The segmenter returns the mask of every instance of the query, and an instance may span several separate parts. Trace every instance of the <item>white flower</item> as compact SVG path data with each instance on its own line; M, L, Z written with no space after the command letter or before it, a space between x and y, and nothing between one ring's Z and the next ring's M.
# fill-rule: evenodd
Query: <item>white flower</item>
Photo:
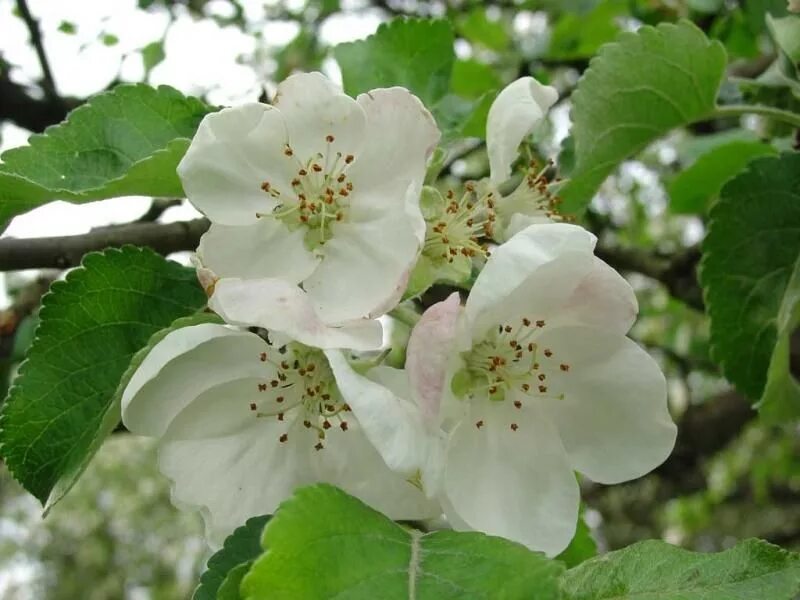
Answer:
M250 516L273 512L297 487L321 481L335 484L395 519L419 519L438 516L442 510L407 479L415 477L415 469L400 457L388 466L366 438L357 414L364 405L363 397L354 393L352 409L348 390L370 389L374 384L353 371L339 351L322 351L294 341L266 341L254 333L210 323L181 328L166 335L143 360L122 395L122 419L127 428L136 434L160 438L159 469L172 481L172 498L175 505L199 508L206 522L208 539L216 545ZM374 428L383 416L370 412L367 406L366 417ZM396 440L404 444L410 440L399 437L411 429L392 428Z
M320 73L294 75L281 83L273 106L254 103L220 111L206 116L178 169L189 200L213 222L202 239L197 254L205 281L213 281L211 306L230 323L279 329L308 344L324 347L343 346L337 336L352 322L381 315L398 302L424 239L425 225L419 209L419 198L427 160L441 137L433 119L421 102L404 88L375 89L352 100ZM380 326L359 324L357 333L345 333L349 347L364 349L380 346Z
M579 509L579 489L573 470L606 485L639 477L659 465L672 450L677 432L667 409L665 380L654 360L626 336L638 311L632 288L613 269L592 255L596 238L578 226L557 223L530 226L496 249L479 275L462 310L457 293L426 311L412 333L408 348L407 369L423 414L433 415L449 434L439 492L446 515L456 528L475 529L514 540L553 556L565 549L574 533Z
M516 160L520 143L544 118L548 110L558 100L558 94L554 87L542 85L532 77L524 77L514 81L503 89L491 105L487 120L487 152L489 157L491 182L496 185L500 185L510 177L512 163Z
M467 182L462 195L450 190L442 198L436 190L426 188L422 198L426 200L423 210L427 225L426 236L422 257L411 283L412 292L421 289L437 280L460 283L469 278L473 257L484 257L486 239L503 242L516 232L533 223L548 223L560 219L557 212L558 199L549 191L545 172L552 166L549 162L543 168L531 163L518 186L508 196L501 193L501 186L511 175L511 166L517 157L520 143L546 115L549 108L556 102L558 95L554 88L542 85L531 77L524 77L511 83L501 91L491 106L487 120L487 149L490 165L490 179L477 182Z

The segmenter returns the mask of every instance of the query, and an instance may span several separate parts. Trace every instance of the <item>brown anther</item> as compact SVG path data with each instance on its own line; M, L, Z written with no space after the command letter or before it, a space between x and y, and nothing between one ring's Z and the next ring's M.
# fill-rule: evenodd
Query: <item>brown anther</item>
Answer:
M304 215L300 215L299 220L304 223L308 222L308 216Z
M540 368L540 364L537 362L533 364L533 368L534 370L538 370Z
M334 137L333 135L328 134L325 139L326 139L326 142L331 143L333 143L335 138Z
M544 381L546 379L546 375L544 373L540 373L538 376L538 380L540 381Z
M352 412L352 410L349 404L345 403L344 403L343 407L342 407L344 411L351 412Z
M546 393L548 388L546 387L548 386L541 385L537 387L540 393Z
M337 182L340 183L344 182L346 178L345 174L341 173L337 178Z
M284 150L284 154L289 157L293 156L293 150L287 145Z
M545 326L545 321L543 320L537 320L536 322L536 326L541 328Z
M286 345L284 345L280 347L279 346L278 350L280 354L285 354L287 350L287 349Z
M267 354L266 352L262 352L259 357L261 362L265 362L267 359Z
M464 187L466 191L470 192L474 192L475 190L475 186L474 182L469 181L465 183Z
M311 422L308 420L304 420L303 423L304 427L308 429L309 428L311 428Z
M306 176L307 174L307 170L302 168L298 171L298 175L302 177Z
M348 425L346 421L342 421L339 426L342 431L347 431L348 429Z
M283 421L284 419L284 412L283 414L282 412L277 414L277 418L279 421Z
M274 388L278 386L279 385L279 381L274 379L270 381L270 385Z
M324 447L322 443L320 442L318 442L314 447L315 449L319 451L323 449Z
M321 397L323 401L327 401L330 400L330 394L324 393L326 394L322 394Z
M341 212L337 212L335 217L336 221L340 221L343 219L343 215Z
M569 365L567 364L562 363L561 365L560 363L560 370L565 372L569 371Z
M322 170L322 166L316 163L312 164L312 170L315 172L321 172Z
M307 371L303 368L300 368L298 372L300 376L305 376L306 372Z
M506 333L510 333L512 331L512 327L510 325L506 325L503 329Z
M475 423L476 427L476 428L480 429L484 424L484 421L482 420L480 420Z
M279 372L277 376L280 381L285 382L287 379L287 377L285 373L281 372Z
M452 189L448 189L446 193L446 198L449 199L453 199L455 195Z
M527 327L531 325L531 320L527 318L523 318L522 321L523 325Z
M551 357L553 353L552 352L550 349L545 349L544 351L544 355L549 358L550 357Z
M269 192L271 188L271 186L270 182L266 181L265 181L261 183L261 189L265 192Z
M289 363L287 361L283 360L280 364L280 367L285 370L288 370L290 367Z
M331 423L326 419L323 423L323 429L328 430L326 429L330 429L331 425Z
M258 391L260 391L262 392L267 390L267 384L263 383L259 383L258 386Z
M251 402L249 405L250 410L253 411L257 410L257 406L256 403Z
M296 178L291 181L291 185L294 187L299 186L301 182L300 181L300 180Z
M516 432L518 429L518 424L514 423L511 423L510 428L512 431Z
M517 400L513 403L517 409L521 409L522 405L521 401Z
M282 403L284 401L284 397L283 396L280 396L276 397L276 402L278 403Z
M330 404L325 404L324 406L326 411L333 412L335 408L334 405Z
M524 383L521 385L521 389L526 392L527 392L530 390L530 386L528 383Z
M351 182L347 182L346 187L348 191L352 191L353 189L353 185Z
M528 353L529 352L533 352L535 346L533 343L529 343L527 346Z
M490 386L488 390L490 394L495 394L497 391L497 386Z
M288 439L288 435L285 433L279 437L279 441L282 443L285 443Z
M354 158L355 157L351 154L348 154L345 158L345 162L346 164L350 164L353 162Z

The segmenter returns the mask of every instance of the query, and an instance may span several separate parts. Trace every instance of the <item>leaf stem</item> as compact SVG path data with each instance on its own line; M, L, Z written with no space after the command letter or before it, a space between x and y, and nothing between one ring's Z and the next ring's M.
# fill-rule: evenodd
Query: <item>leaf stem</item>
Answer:
M768 106L760 105L727 105L725 106L718 106L713 114L714 117L720 117L739 116L747 114L755 114L775 119L800 128L800 114Z

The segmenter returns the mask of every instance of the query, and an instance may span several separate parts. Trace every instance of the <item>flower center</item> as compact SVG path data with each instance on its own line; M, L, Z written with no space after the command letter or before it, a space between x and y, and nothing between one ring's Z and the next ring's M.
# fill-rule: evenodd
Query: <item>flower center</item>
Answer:
M319 249L333 236L333 225L346 219L350 204L349 197L354 187L347 174L348 167L354 160L354 155L332 150L331 146L335 138L329 134L325 137L326 151L315 155L302 162L288 143L284 149L284 154L297 168L296 173L291 182L291 191L280 192L271 182L264 180L261 184L261 189L279 202L270 214L257 213L259 217L271 217L280 220L292 231L303 226L307 231L305 237L306 247L311 251Z
M515 408L521 409L525 401L543 399L564 400L565 394L553 388L553 383L557 387L559 377L567 375L570 371L570 365L558 360L551 349L542 347L535 341L538 334L546 325L545 321L524 317L517 325L501 324L491 329L486 338L475 346L464 356L466 368L454 376L468 382L467 394L476 399L484 398L492 402L512 401ZM520 427L513 421L509 426L515 433ZM475 424L479 430L484 424L484 420L478 420Z
M473 182L466 182L465 191L461 198L457 201L453 190L448 190L443 208L435 214L426 219L427 228L423 253L435 262L444 261L451 263L459 256L470 258L477 255L488 256L489 253L483 239L491 237L495 217L493 191L478 197Z
M508 225L512 216L517 213L532 216L544 217L553 221L561 221L566 220L557 209L562 200L548 189L550 182L545 174L553 165L553 160L548 160L542 167L535 161L531 161L525 176L518 186L508 195L501 198L497 203L497 213L504 226ZM557 177L555 181L560 181Z
M336 425L343 431L349 430L346 415L351 409L343 400L327 360L322 351L294 342L280 347L270 346L270 350L260 353L257 360L269 364L274 370L274 376L258 384L258 391L264 395L264 401L250 402L249 409L257 418L273 418L283 422L289 412L298 411L288 423L302 422L303 427L316 432L316 450L323 450L327 430ZM289 439L288 426L286 431L280 435L279 441L285 443Z

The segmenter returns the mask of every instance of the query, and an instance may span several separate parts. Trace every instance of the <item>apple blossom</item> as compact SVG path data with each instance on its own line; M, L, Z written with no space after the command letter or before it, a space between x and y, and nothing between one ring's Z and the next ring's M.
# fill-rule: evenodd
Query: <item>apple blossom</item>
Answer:
M441 136L432 117L419 100L404 88L376 89L352 99L320 73L294 74L279 85L274 105L252 103L206 115L178 169L189 200L213 222L199 244L196 257L213 306L229 323L286 329L302 342L326 348L342 345L335 332L358 322L356 334L346 333L350 347L369 350L380 345L380 326L366 327L358 320L380 316L399 301L424 240L425 225L418 204L427 161ZM316 324L308 328L298 321L310 319Z
M549 162L542 167L532 162L517 187L507 195L501 194L500 187L511 175L511 165L517 157L520 143L545 116L558 97L556 89L541 84L532 77L523 77L506 86L491 105L487 120L487 150L490 166L490 179L477 182L467 182L461 195L449 189L443 197L435 188L427 187L423 189L423 214L427 225L425 241L420 261L412 278L409 295L422 291L436 280L460 284L470 277L473 257L486 257L486 240L504 241L517 231L532 223L547 223L560 220L557 209L558 199L549 190L546 172L553 164Z
M439 490L446 516L456 528L475 529L509 538L554 556L566 547L574 533L579 510L579 488L573 471L578 471L597 482L608 484L634 479L652 470L669 455L677 432L667 409L665 380L654 360L626 336L638 310L632 288L612 269L593 255L595 236L578 226L556 223L530 225L493 251L462 308L457 293L428 309L411 334L406 365L422 414L449 434Z
M395 519L415 519L439 516L441 509L412 483L415 467L401 457L387 465L364 434L357 411L364 407L363 395L347 393L370 388L376 385L351 369L339 351L323 351L288 339L268 341L250 332L215 323L209 323L180 328L166 335L146 356L133 375L122 395L122 420L132 433L159 438L159 470L172 481L172 498L175 505L197 507L205 518L209 541L217 545L240 524L253 515L271 513L300 486L322 481L335 484ZM413 429L393 428L394 439L405 447L412 440L402 437ZM365 415L374 428L381 417L366 407ZM338 377L344 378L345 386L338 385Z

